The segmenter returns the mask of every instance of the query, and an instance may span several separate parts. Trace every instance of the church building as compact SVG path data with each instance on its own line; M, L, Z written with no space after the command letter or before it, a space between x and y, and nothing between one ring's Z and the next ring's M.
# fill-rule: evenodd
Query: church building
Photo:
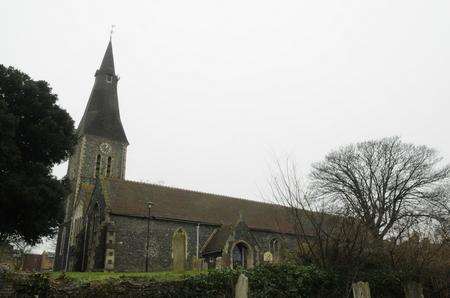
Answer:
M55 270L80 271L140 271L185 270L201 268L233 267L237 266L250 267L266 262L279 262L285 257L286 253L297 246L293 225L289 220L288 209L278 205L152 184L125 180L127 147L129 143L120 118L117 90L119 78L115 72L112 44L110 40L99 69L95 72L95 81L84 114L77 130L79 141L69 161L67 174L73 188L66 201L64 222L59 231L55 257Z

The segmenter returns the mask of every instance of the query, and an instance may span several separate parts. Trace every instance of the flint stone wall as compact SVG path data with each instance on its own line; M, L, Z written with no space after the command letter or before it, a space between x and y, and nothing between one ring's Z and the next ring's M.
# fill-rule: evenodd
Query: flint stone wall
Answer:
M131 217L112 215L110 219L114 222L115 238L114 248L115 254L115 271L145 271L145 252L147 232L147 218ZM187 255L186 268L191 268L193 260L196 256L197 243L196 236L197 224L193 223L180 222L160 220L150 220L150 232L149 271L153 271L168 270L172 269L172 239L174 232L181 227L186 233L187 237ZM199 248L200 250L216 226L212 226L200 225L199 242Z
M145 271L145 252L147 232L147 219L145 218L116 215L111 215L111 219L114 227L114 243L106 245L114 250L114 271ZM150 222L150 232L149 271L172 270L172 239L174 232L181 227L186 233L187 237L187 258L185 268L191 268L196 256L196 234L197 224L188 222L153 219ZM270 251L270 241L276 237L282 237L289 248L295 248L295 239L293 236L281 235L274 233L262 231L251 231L255 237L262 251L260 254L260 262L264 251ZM220 226L200 224L199 245L200 250L213 232L213 231Z

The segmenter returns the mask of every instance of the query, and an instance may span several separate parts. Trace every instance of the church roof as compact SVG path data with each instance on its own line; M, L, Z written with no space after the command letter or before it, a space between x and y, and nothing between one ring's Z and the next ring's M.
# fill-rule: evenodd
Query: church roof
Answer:
M150 201L154 204L151 209L151 217L166 219L170 219L190 221L216 225L234 225L241 214L245 218L245 222L250 229L263 230L282 233L294 233L294 228L287 208L279 205L212 194L181 189L158 185L135 182L112 178L103 178L101 182L102 191L109 210L112 214L144 217L148 216L148 202Z
M119 110L117 88L118 78L115 73L112 45L111 40L108 45L99 69L96 71L94 85L91 92L88 103L81 121L78 128L78 135L87 134L107 138L122 143L129 144L121 122Z
M223 225L223 226L215 230L206 243L201 252L203 254L205 254L217 252L222 250L228 239L233 231L234 227L231 225Z
M83 204L84 209L83 212L84 214L85 209L87 209L90 203L90 199L91 201L93 190L94 192L95 185L94 185L90 183L81 183L79 191L79 200L84 203Z

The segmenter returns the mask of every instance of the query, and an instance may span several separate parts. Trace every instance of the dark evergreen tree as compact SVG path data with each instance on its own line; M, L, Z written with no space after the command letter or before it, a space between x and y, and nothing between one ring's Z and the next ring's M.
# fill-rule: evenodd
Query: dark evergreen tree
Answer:
M42 237L52 235L63 218L63 202L68 189L68 184L52 175L52 167L68 158L77 140L73 121L69 114L57 105L57 95L52 93L48 83L44 81L34 81L26 74L11 67L6 67L0 64L0 241L6 241L11 237L20 237L29 244L34 244Z

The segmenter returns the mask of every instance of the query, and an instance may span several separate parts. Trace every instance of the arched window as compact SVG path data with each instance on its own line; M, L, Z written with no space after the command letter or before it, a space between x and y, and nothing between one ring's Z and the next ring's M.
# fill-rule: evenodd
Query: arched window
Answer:
M183 271L185 268L187 256L187 237L186 232L182 229L180 228L175 231L172 240L172 248L173 266L173 270L176 271Z
M273 238L270 243L270 247L273 257L273 261L274 263L278 263L280 261L281 255L281 243L279 239L277 238Z
M95 204L89 215L89 219L87 229L88 234L86 239L87 241L85 249L86 255L87 257L85 261L85 265L90 270L95 268L96 258L96 247L98 243L98 234L99 230L98 230L101 219L100 214L100 209L98 203Z
M111 166L112 158L110 157L108 157L107 164L107 169L106 176L109 177L110 177L111 173Z
M101 156L102 155L98 154L96 159L95 174L95 178L98 178L100 176L101 162Z
M92 232L91 234L92 238L94 233L95 233L97 226L99 222L99 208L98 203L96 203L93 210L92 214L91 227Z

